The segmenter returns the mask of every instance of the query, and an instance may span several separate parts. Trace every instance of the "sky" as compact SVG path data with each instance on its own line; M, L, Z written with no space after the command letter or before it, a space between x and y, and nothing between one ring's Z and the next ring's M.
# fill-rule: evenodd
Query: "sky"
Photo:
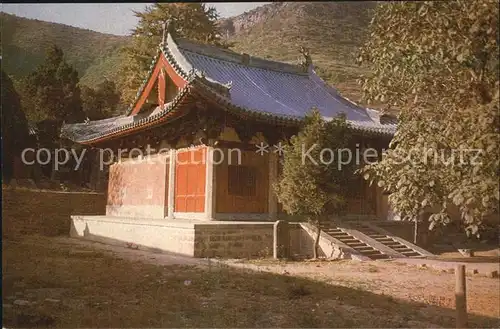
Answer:
M77 3L73 4L65 3L57 3L53 4L1 4L1 11L23 17L64 24L77 27L93 30L99 32L120 35L127 35L136 24L138 20L133 14L133 11L141 11L149 4L145 3ZM210 6L214 6L222 17L228 17L238 15L244 12L268 3L269 2L256 2L244 3L221 2L217 3L206 3Z

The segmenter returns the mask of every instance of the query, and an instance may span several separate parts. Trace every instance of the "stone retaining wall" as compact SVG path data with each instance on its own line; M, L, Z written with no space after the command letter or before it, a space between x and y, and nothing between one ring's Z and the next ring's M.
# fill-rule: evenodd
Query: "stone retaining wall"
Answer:
M231 223L214 221L207 223L197 221L177 220L140 219L105 216L72 216L71 236L118 245L144 249L144 248L176 253L194 257L249 258L272 257L273 251L273 228L274 222L237 222ZM313 249L313 239L301 229L300 224L290 223L290 255L295 256L311 256Z
M272 256L273 244L273 223L263 223L256 224L250 223L246 224L224 224L213 224L201 225L197 224L195 227L195 257L213 257L236 258L267 257Z
M263 257L265 258L273 256L273 230L274 222L266 223L210 224L199 224L195 225L195 257L213 257L236 258L256 258ZM297 257L309 257L313 256L314 241L307 232L302 229L298 223L289 223L290 249L290 255Z
M75 215L71 217L71 225L70 236L82 238L89 240L136 249L152 249L156 251L162 251L175 253L190 256L194 256L194 224L189 222L161 220L157 219L140 219L104 216L83 216Z

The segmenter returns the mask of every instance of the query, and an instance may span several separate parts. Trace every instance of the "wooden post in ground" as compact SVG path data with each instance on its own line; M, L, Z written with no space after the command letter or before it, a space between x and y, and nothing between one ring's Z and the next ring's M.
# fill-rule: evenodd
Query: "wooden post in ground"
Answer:
M467 312L466 289L465 265L457 265L455 271L455 277L456 281L455 288L456 313L456 328L467 328Z

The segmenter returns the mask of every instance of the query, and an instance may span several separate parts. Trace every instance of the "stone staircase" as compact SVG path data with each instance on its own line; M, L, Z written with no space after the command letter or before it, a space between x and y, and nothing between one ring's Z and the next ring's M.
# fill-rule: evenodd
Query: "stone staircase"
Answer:
M413 248L410 248L409 244L403 244L400 240L388 235L381 232L369 224L358 221L356 222L350 222L349 226L358 231L401 254L406 257L415 258L422 258L427 256L418 251Z
M360 239L355 237L351 234L347 233L345 229L336 226L330 223L325 223L321 225L322 231L341 242L350 247L360 254L373 260L380 259L386 259L390 258L390 256L381 252L380 250L374 248Z

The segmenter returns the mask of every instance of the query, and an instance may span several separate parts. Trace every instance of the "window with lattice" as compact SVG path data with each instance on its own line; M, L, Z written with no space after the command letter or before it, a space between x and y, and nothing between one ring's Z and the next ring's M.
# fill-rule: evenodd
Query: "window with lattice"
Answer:
M238 196L256 196L256 180L257 172L255 167L246 166L238 165L229 165L228 168L228 191L229 195Z

